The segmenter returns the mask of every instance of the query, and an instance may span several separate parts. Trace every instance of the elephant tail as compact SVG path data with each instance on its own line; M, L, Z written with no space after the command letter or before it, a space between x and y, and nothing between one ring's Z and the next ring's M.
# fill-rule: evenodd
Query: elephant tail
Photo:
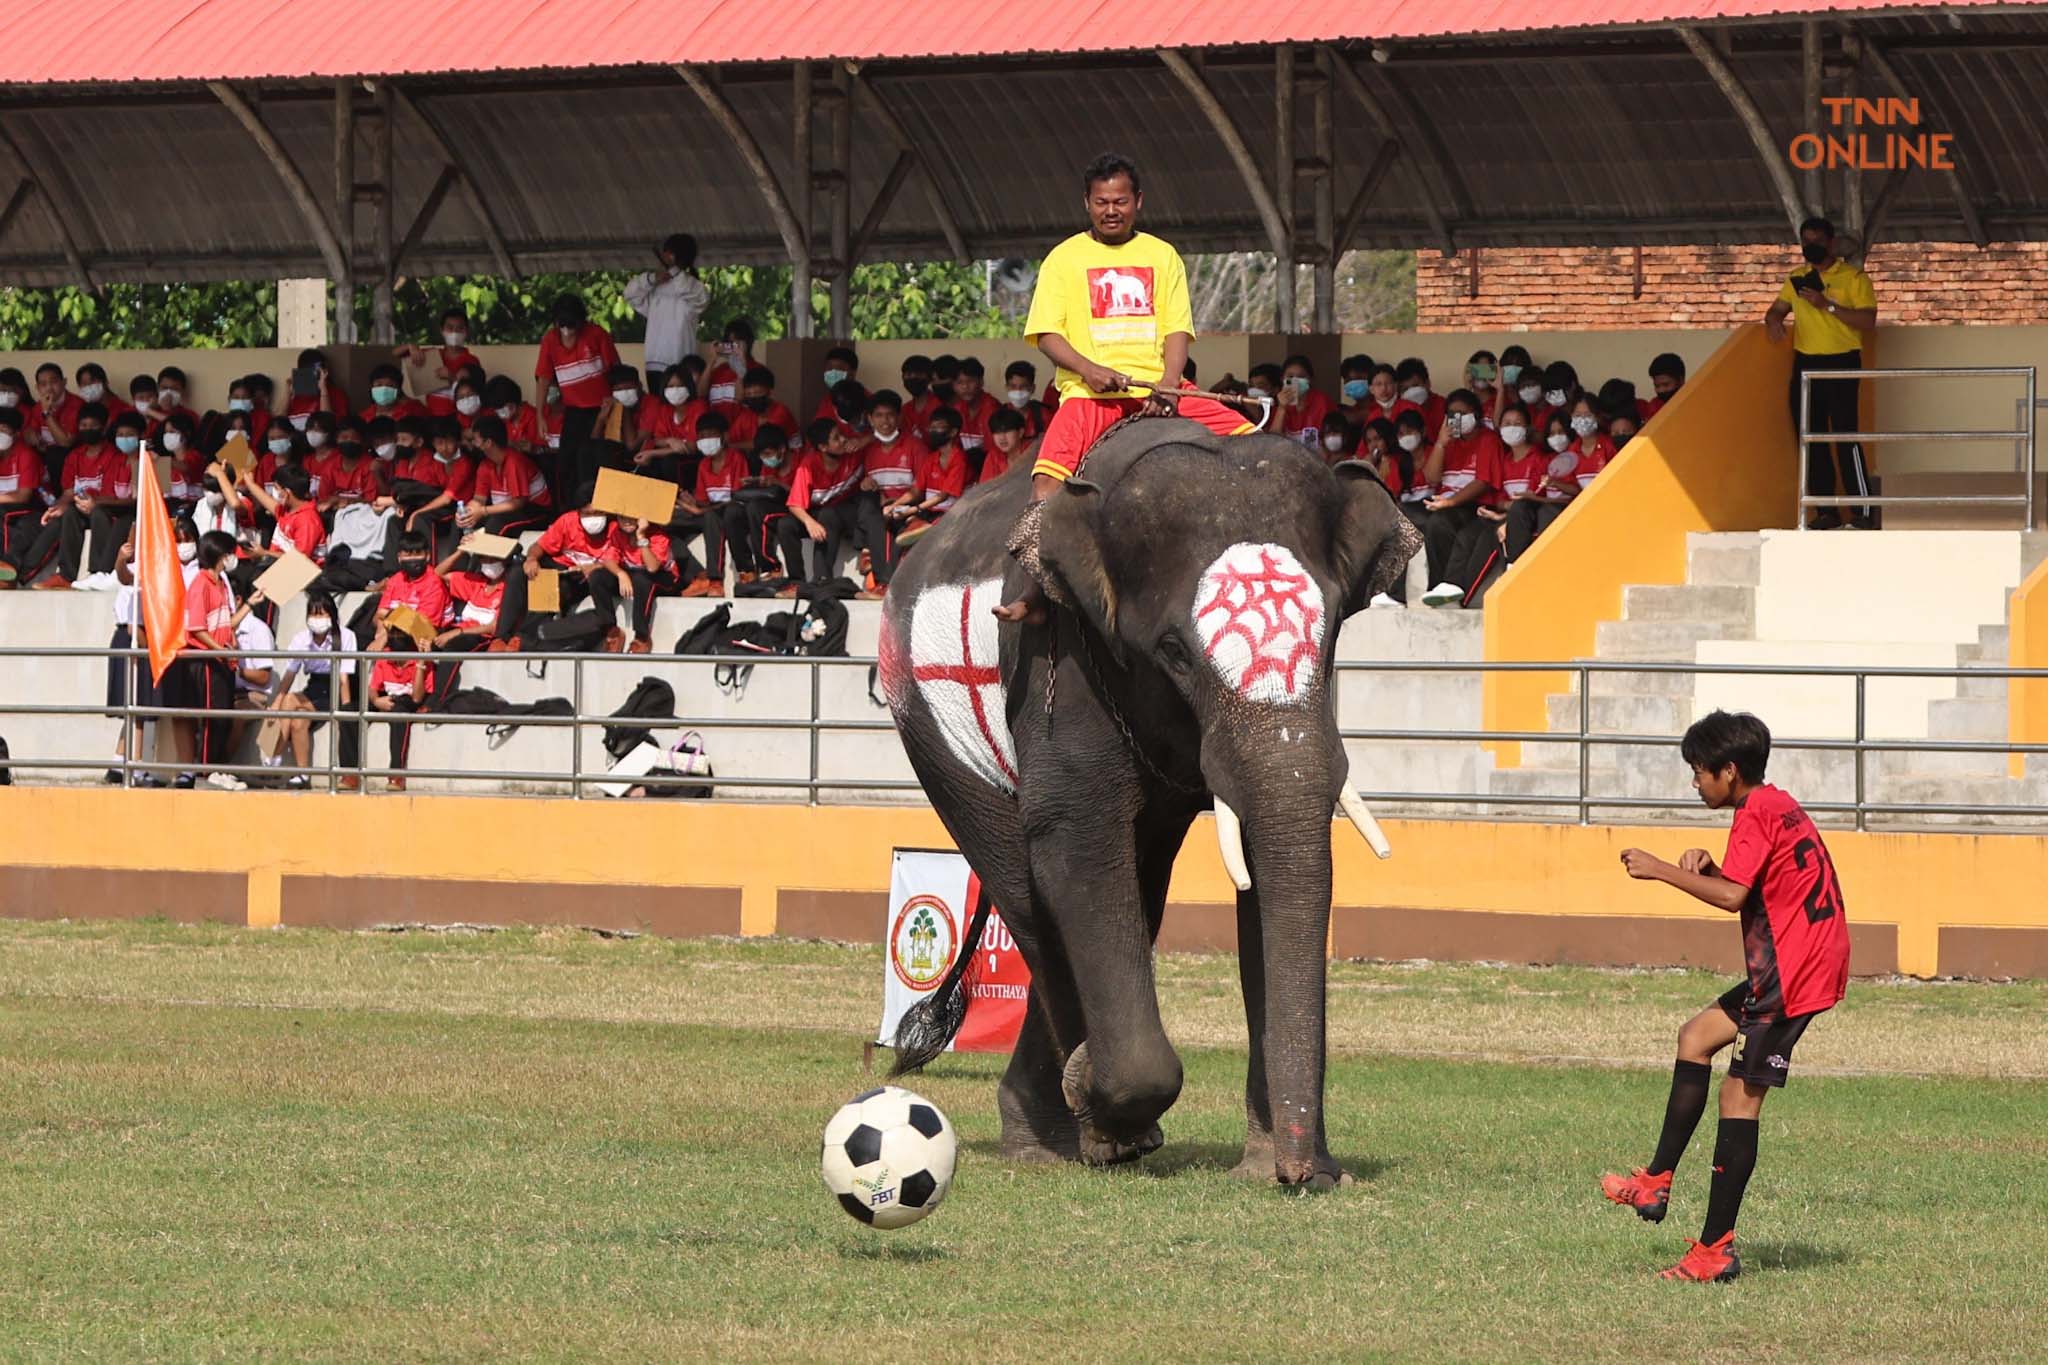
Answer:
M980 885L963 944L948 972L935 989L907 1011L900 1020L893 1041L896 1058L890 1072L891 1079L921 1069L942 1054L964 1022L967 1006L965 975L977 956L974 947L980 943L993 904L987 885Z

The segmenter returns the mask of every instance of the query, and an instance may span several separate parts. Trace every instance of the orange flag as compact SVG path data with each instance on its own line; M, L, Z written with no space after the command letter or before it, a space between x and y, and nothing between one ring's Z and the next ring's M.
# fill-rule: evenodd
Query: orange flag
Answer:
M146 630L148 653L153 679L159 682L184 645L186 635L185 584L177 555L173 529L157 478L154 460L146 451L138 454L139 486L135 532L136 553L132 570L139 586L141 618Z

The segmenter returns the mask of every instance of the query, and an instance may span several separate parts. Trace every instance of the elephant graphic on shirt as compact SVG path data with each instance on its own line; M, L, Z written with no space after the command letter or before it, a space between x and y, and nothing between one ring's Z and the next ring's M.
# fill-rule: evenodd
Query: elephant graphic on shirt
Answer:
M1111 311L1149 312L1152 306L1149 288L1144 280L1135 275L1117 270L1108 270L1097 279L1097 287L1105 293L1107 308Z

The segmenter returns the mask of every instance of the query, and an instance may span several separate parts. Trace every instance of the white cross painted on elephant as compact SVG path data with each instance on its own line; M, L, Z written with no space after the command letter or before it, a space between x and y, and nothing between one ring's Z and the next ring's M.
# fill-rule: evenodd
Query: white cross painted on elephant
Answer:
M1225 550L1205 572L1196 592L1193 617L1206 658L1225 680L1246 699L1266 703L1295 703L1305 700L1318 667L1326 617L1321 589L1288 548L1274 544L1238 543Z
M909 646L911 675L951 753L986 781L1007 794L1016 790L1016 762L1013 742L1008 729L999 659L998 626L991 610L1003 601L1000 577L975 583L938 585L921 592L913 609Z

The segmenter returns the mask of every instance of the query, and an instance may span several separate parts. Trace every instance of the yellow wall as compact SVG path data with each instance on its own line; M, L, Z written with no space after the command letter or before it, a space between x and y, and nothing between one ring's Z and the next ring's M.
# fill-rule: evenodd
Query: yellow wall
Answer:
M278 923L280 879L287 876L365 876L519 883L739 887L742 933L760 936L776 932L778 894L792 889L884 893L893 847L950 847L943 828L929 809L440 797L337 798L289 794L142 793L89 789L0 787L0 819L13 869L202 870L247 876L246 922L260 928ZM1720 830L1482 822L1388 821L1395 858L1382 863L1343 825L1334 834L1334 899L1339 906L1726 920L1665 888L1632 882L1619 871L1618 852L1636 844L1673 856L1690 842L1719 847ZM2048 927L2048 899L2039 894L2039 870L2048 860L2048 838L2016 836L1833 834L1827 835L1858 923L1897 925L1900 970L1927 976L1939 970L1937 934L1944 925ZM1193 830L1174 872L1170 895L1176 903L1229 904L1235 900L1206 821ZM250 839L195 845L189 832L217 821L231 804L236 827L261 833ZM96 906L54 906L58 914L89 919ZM488 908L465 904L460 917L489 922ZM1460 850L1455 869L1430 853L1445 847Z
M1796 497L1790 421L1785 396L1790 370L1790 349L1769 342L1759 324L1740 328L1591 486L1487 595L1484 656L1491 661L1560 661L1593 655L1597 623L1619 616L1623 585L1683 583L1686 574L1686 533L1789 525ZM1548 673L1488 673L1483 690L1485 728L1529 731L1547 729L1546 697L1568 687L1566 674ZM1503 743L1496 750L1503 767L1520 763L1520 745Z
M2012 595L2008 616L2008 667L2048 669L2048 561L2041 563ZM2008 710L2009 740L2014 743L2048 743L2048 678L2012 678L2008 684ZM2009 774L2016 779L2025 777L2027 755L2015 753L2009 757Z

